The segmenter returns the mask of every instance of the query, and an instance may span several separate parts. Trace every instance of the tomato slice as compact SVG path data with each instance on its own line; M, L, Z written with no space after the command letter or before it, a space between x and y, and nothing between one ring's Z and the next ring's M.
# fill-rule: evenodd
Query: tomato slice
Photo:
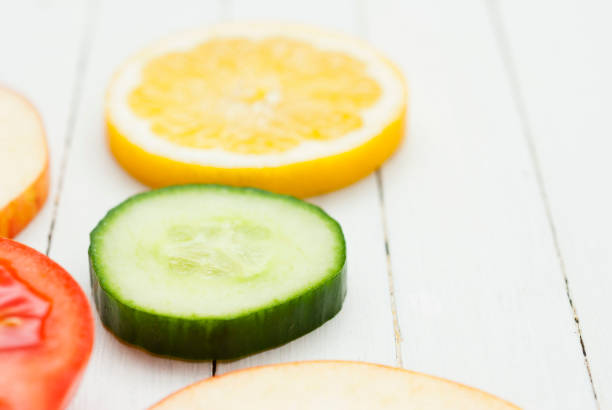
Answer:
M33 346L42 341L42 323L50 308L50 303L36 294L12 275L9 270L0 263L0 350Z
M67 272L46 256L26 246L12 240L0 238L0 409L60 409L66 406L74 392L89 359L93 345L93 319L87 298L79 286Z

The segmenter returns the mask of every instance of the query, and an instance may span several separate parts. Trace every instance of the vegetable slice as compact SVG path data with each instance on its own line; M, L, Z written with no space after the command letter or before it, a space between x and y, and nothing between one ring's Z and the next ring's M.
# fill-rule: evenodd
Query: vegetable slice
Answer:
M48 172L48 157L45 133L40 117L35 108L23 97L9 90L0 87L0 237L14 237L32 220L44 203L48 194L49 177Z
M515 405L473 388L439 378L397 368L360 362L321 361L317 362L299 362L265 366L241 370L204 380L189 386L171 395L153 406L150 410L239 410L283 410L287 409L298 410L327 409L342 410L369 410L373 409L398 410L501 410L519 409Z
M103 323L121 339L158 354L194 359L230 359L283 344L312 330L331 318L340 310L346 293L345 244L340 226L320 208L297 199L256 189L211 185L186 185L163 188L134 196L110 211L92 232L90 249L91 277L96 305Z
M93 319L86 297L78 285L67 272L49 258L26 246L8 239L0 239L0 409L59 409L65 407L74 392L87 363L93 346Z

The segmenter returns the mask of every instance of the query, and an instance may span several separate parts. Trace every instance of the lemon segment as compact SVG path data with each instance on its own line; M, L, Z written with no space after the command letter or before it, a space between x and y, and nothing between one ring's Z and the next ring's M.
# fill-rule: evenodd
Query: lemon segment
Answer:
M405 118L407 94L403 78L394 66L367 46L349 38L300 26L253 24L229 24L206 30L186 33L161 41L132 58L115 75L108 92L106 114L111 150L121 165L142 182L155 187L182 183L205 182L253 186L303 197L330 191L351 183L373 171L396 149L402 137Z
M306 140L327 140L341 137L364 125L359 112L375 103L381 93L378 83L365 72L365 64L339 52L319 50L305 42L281 37L258 39L222 38L213 39L189 51L168 53L152 59L144 66L141 84L129 94L129 107L140 117L149 119L154 134L178 145L194 148L221 148L227 151L248 154L257 154L286 151Z

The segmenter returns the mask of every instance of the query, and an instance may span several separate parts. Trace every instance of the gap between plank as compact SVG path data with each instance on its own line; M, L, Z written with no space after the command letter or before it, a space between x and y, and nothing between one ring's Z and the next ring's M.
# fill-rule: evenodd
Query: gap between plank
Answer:
M573 300L568 278L566 265L562 253L557 231L545 185L544 179L526 107L517 72L516 63L513 59L507 32L504 26L498 0L485 0L485 5L498 47L508 81L510 85L512 98L519 118L523 135L526 141L541 200L544 208L560 270L564 281L565 290L572 313L582 352L584 362L588 375L596 407L600 408L596 389L594 384L588 356L576 307Z
M384 239L387 272L387 276L391 309L393 321L394 338L396 355L396 363L399 367L403 367L403 358L401 348L402 339L397 308L395 293L395 287L391 262L391 256L388 235L388 226L385 209L384 189L383 185L382 170L378 168L375 173L379 202Z
M60 164L57 188L57 191L53 201L52 215L47 238L46 256L50 253L58 212L60 201L64 183L68 160L73 141L77 114L82 96L83 82L89 59L90 53L90 47L95 29L98 4L97 0L88 0L86 9L85 27L79 49L74 83L70 103L70 108L69 115L64 143L64 148Z
M395 294L395 286L391 262L391 255L389 243L388 226L385 204L384 187L381 167L375 171L375 175L381 219L383 233L388 287L394 334L395 354L396 365L403 368L403 357L401 347L402 339ZM355 0L356 18L356 22L357 30L363 39L368 40L369 34L366 12L366 8L363 0Z

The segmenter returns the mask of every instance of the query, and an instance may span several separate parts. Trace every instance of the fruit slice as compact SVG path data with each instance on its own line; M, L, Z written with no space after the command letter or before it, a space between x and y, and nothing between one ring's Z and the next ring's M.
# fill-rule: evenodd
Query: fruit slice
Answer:
M237 357L285 343L314 329L335 315L341 308L346 291L345 266L345 242L340 226L318 207L294 198L255 189L212 185L186 185L163 188L134 196L110 211L91 234L90 259L94 297L102 322L120 338L155 353L191 359L225 359Z
M185 33L160 41L128 60L116 74L107 93L106 114L111 150L121 165L136 178L153 187L194 182L210 182L244 186L253 186L298 196L310 196L342 187L372 172L396 149L402 137L406 110L407 93L402 75L393 65L368 46L354 39L308 27L285 25L241 23L221 25L209 29Z
M33 218L43 205L47 197L49 181L48 172L48 158L45 134L42 122L35 108L23 97L11 91L0 87L0 237L13 237L23 229Z
M250 409L283 410L287 409L298 410L324 409L347 410L369 410L373 409L398 410L506 410L519 408L510 403L489 394L466 386L439 378L397 368L360 362L320 361L289 363L259 367L232 372L219 377L210 378L191 385L171 395L152 407L151 410L195 410L200 409L215 410Z
M60 409L65 407L74 392L89 358L93 343L93 318L85 295L71 276L52 260L32 249L14 241L0 238L0 409Z

